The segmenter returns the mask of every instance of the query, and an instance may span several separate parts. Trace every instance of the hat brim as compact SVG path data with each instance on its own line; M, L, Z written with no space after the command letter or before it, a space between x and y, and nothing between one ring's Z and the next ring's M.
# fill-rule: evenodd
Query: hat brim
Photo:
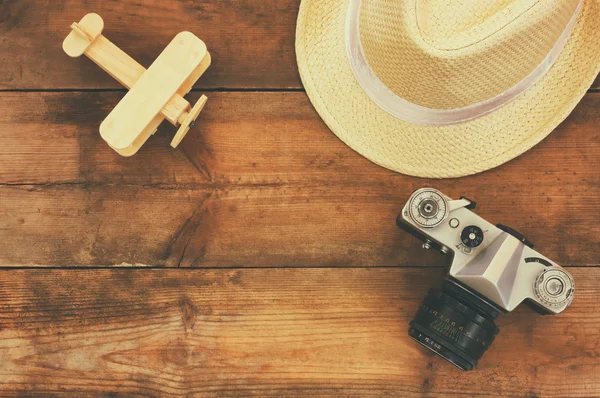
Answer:
M389 169L412 176L434 178L446 178L470 175L494 168L524 153L552 132L572 111L585 94L600 71L600 1L586 0L567 44L548 74L516 99L490 114L468 122L446 126L428 126L411 124L390 115L373 102L357 83L346 54L345 29L348 0L301 0L296 35L296 53L301 78L312 104L331 130L350 147L373 162Z

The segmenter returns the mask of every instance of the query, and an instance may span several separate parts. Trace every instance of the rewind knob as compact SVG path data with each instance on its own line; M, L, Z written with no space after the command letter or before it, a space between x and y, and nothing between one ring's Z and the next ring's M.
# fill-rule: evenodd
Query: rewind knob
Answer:
M472 225L464 228L461 233L461 240L463 244L467 247L471 248L475 248L481 245L483 241L484 237L484 233L482 229L477 226Z
M415 191L411 197L408 207L408 214L414 223L423 228L433 228L442 224L448 216L449 212L449 206L445 197L438 190L427 188L426 188Z

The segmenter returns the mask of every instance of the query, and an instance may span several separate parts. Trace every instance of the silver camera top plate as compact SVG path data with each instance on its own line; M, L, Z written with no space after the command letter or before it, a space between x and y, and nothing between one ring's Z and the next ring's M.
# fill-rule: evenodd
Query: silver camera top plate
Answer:
M572 302L574 291L574 283L570 274L562 267L533 249L532 245L526 239L507 228L500 228L488 222L470 210L473 206L471 201L467 199L454 200L437 190L430 188L423 188L414 192L402 210L401 221L424 237L424 248L439 247L441 251L452 256L452 260L449 273L455 279L484 296L506 310L511 311L528 298L550 313L560 313Z

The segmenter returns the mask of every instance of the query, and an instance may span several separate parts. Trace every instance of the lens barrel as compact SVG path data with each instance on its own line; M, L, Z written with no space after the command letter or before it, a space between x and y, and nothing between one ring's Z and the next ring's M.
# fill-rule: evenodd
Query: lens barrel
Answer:
M410 322L409 335L423 345L463 370L469 370L473 369L493 341L499 330L494 322L499 313L498 308L494 306L475 293L451 280L446 279L442 290L432 288L423 301L416 314L414 320Z

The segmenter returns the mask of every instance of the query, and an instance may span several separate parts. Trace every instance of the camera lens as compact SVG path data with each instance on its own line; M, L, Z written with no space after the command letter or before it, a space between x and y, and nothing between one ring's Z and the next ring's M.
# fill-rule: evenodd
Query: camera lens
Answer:
M442 290L436 289L431 289L423 301L410 325L409 334L415 340L463 370L470 370L474 367L493 341L499 330L493 321L498 316L498 311L495 307L476 295L451 281L447 280Z

